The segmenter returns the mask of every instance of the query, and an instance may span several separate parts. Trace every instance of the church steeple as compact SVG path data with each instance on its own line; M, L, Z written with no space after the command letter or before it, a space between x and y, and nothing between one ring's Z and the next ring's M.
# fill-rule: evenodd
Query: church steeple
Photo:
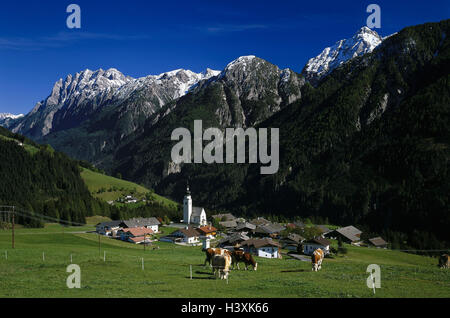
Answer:
M189 183L187 180L187 184L186 195L190 195L191 193L189 187Z
M183 221L185 224L189 224L191 223L192 207L192 200L190 191L188 182L187 184L187 187L183 202Z

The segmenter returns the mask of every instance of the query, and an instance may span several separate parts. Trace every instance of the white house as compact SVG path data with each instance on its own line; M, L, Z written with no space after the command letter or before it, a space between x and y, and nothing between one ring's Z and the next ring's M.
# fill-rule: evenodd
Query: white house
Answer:
M250 239L245 241L241 243L241 247L247 252L254 254L257 256L267 258L281 258L280 249L281 249L279 243L267 238L263 239Z
M185 227L187 228L182 228L175 231L169 235L164 237L160 237L160 241L171 242L181 242L189 244L192 244L199 243L199 239L201 234L195 229L191 227Z
M112 231L117 231L120 227L120 225L122 221L108 221L110 222L106 222L98 223L96 226L96 232L103 235L111 235L112 233Z
M186 195L184 196L183 205L183 223L188 224L193 224L203 226L207 224L206 214L205 210L201 207L193 207L192 204L192 200L189 188L189 186L188 185Z
M323 251L325 255L329 254L330 252L330 244L332 243L325 238L319 236L305 242L303 242L303 253L306 255L312 255L315 250L319 248Z

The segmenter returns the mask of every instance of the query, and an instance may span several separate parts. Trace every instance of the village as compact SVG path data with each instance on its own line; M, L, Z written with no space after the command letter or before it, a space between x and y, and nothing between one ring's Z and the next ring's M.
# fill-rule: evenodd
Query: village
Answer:
M235 216L230 213L212 215L208 220L204 207L194 207L189 187L187 187L183 202L183 219L178 223L172 222L168 225L164 225L163 219L159 217L139 218L134 218L127 220L115 220L96 224L96 232L101 235L135 244L151 245L157 241L187 246L201 246L203 251L213 247L224 249L229 251L240 250L258 257L281 259L285 255L303 261L310 261L314 251L318 249L322 250L325 257L330 257L334 254L341 252L331 247L331 240L337 240L340 246L344 243L360 246L380 248L387 248L388 244L382 237L376 237L363 241L361 237L362 231L352 225L334 229L330 229L325 225L308 225L298 221L284 224L270 221L262 217L257 217L250 220ZM171 233L161 236L161 226L166 226L176 229ZM307 228L314 235L306 238L299 234Z

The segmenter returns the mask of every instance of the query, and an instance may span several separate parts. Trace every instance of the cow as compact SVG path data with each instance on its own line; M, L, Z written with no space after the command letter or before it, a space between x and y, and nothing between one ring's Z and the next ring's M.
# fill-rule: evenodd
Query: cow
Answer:
M232 253L232 258L233 270L236 264L238 269L239 269L239 262L244 262L245 266L245 270L247 270L249 265L251 265L256 272L257 268L257 263L254 259L250 253L245 252L241 250L234 250Z
M231 252L225 249L219 248L207 248L202 250L205 252L206 256L204 263L204 265L205 267L208 262L211 267L211 262L214 255L222 255L225 253L231 256Z
M324 257L324 252L319 248L313 252L311 259L312 263L312 271L317 271L321 269L321 265Z
M449 268L450 266L450 256L447 254L442 254L439 259L439 267L442 268Z
M228 277L229 272L231 263L231 257L228 253L224 253L221 255L217 254L213 256L211 261L212 265L212 269L213 273L216 277L220 277L220 279L227 279Z

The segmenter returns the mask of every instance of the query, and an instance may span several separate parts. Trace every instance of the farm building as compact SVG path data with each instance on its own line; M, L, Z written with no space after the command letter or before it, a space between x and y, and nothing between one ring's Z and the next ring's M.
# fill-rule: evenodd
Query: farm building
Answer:
M351 226L342 227L325 234L325 237L335 239L339 239L339 237L341 238L343 242L348 243L355 243L361 241L360 236L363 232L361 231L355 227L350 225Z
M294 233L290 233L287 237L282 238L280 241L282 248L292 251L297 251L298 249L299 244L303 242L306 239L299 235Z
M256 228L257 227L253 224L248 222L241 222L243 223L238 223L234 230L234 232L238 232L247 233L255 230Z
M120 225L122 221L118 220L119 221L111 221L98 223L96 226L96 231L98 234L107 235L112 235L113 230L114 231L117 231L120 227Z
M160 237L160 241L169 242L181 242L185 243L190 244L198 243L201 234L197 230L192 227L185 227L187 228L182 228L175 231L169 235L164 237Z
M312 255L315 250L319 248L323 250L325 255L330 253L330 246L331 242L326 239L326 238L319 236L302 243L303 247L303 253L306 255Z
M197 230L200 234L201 235L206 237L207 236L211 238L212 238L216 235L217 229L214 227L210 225L206 225L208 226L205 226L197 228Z
M266 237L270 237L274 238L278 237L281 231L285 230L285 227L284 227L277 223L266 223L268 224L258 225L256 228L253 232L255 236Z
M218 247L232 246L239 245L243 242L249 239L249 237L242 233L234 233L222 239L218 242Z
M129 220L125 220L121 222L120 226L124 228L144 227L152 229L153 232L157 233L159 229L160 222L154 217L149 217L151 218L133 218Z
M141 227L135 227L131 228L128 228L122 229L118 231L118 237L119 235L121 240L131 242L137 244L144 242L148 242L151 235L155 233L153 231L151 228Z
M281 248L280 244L268 238L263 239L250 239L245 241L241 243L241 247L247 252L254 254L260 257L271 258L281 258L281 254L280 252Z
M249 222L257 226L272 223L266 219L262 217L258 217L254 219Z
M124 200L125 203L137 203L139 200L136 198L130 195L127 195Z
M219 222L219 226L220 225L224 227L228 230L233 229L237 227L237 222L234 220L230 220L232 221L223 221Z
M385 248L387 247L387 243L383 238L379 237L375 237L375 238L368 239L369 245L371 245L378 248Z

